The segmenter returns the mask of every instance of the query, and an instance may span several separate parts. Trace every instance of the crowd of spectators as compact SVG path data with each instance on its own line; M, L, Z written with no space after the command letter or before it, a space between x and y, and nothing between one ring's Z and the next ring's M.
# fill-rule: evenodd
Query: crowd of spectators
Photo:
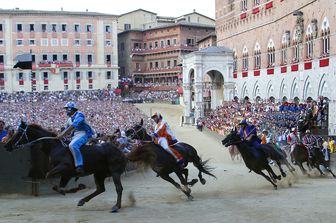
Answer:
M297 128L299 123L302 122L310 127L311 129L312 125L322 128L327 126L327 102L321 97L319 103L314 101L302 104L285 102L279 103L260 101L256 103L250 103L249 101L241 102L235 101L222 103L223 105L214 110L210 111L205 118L199 120L205 127L222 135L226 135L233 127L238 125L241 120L245 119L256 126L261 133L262 130L266 130L277 136L281 136L290 129Z
M20 93L6 94L4 93L0 95L0 108L2 112L0 115L0 120L3 120L7 126L17 127L20 120L24 119L30 123L36 123L47 129L58 131L65 125L67 118L66 114L63 108L67 101L76 101L78 109L86 115L87 122L94 128L97 133L104 134L113 134L116 129L127 129L132 127L142 119L147 120L147 117L138 109L133 104L123 103L121 97L114 95L113 91L107 90L99 90L97 91L82 91L52 92L34 93L33 97L30 93L18 92Z
M179 95L177 91L176 90L168 91L151 91L145 90L139 93L133 93L133 97L135 98L139 98L145 101L157 101L170 102L177 101L175 100L179 99Z

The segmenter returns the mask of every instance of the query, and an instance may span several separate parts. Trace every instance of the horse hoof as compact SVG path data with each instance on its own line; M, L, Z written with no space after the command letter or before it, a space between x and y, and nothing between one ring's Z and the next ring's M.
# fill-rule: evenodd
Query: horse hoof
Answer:
M191 195L188 196L188 201L193 201L194 197Z
M279 188L275 185L274 188L276 190Z
M285 178L287 176L286 173L283 173L282 176L283 177Z
M66 194L65 190L61 189L60 188L59 193L64 196L66 195Z
M197 179L193 179L192 181L187 184L190 186L196 185L195 184L199 181Z
M201 184L204 185L205 185L206 181L205 179L200 179Z
M276 179L281 180L281 176L280 175L276 177L278 178Z
M111 213L117 213L119 209L116 205L114 206L113 206L110 212Z
M85 202L84 200L80 200L77 205L78 207L83 206L84 206Z
M291 187L292 187L292 183L288 183L288 186Z

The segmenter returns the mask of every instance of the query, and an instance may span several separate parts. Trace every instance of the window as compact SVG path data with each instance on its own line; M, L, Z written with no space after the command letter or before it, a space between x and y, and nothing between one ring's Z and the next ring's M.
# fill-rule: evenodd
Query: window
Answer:
M36 74L37 73L33 72L31 74L31 80L36 80Z
M88 87L88 89L91 89L89 90L93 89L93 85L91 84L89 84Z
M41 46L48 46L48 39L44 38L45 39L41 39Z
M64 91L67 91L69 89L68 85L64 85Z
M177 60L174 60L174 67L178 66L177 65Z
M243 64L243 71L247 71L249 66L249 64L248 51L246 47L245 47L243 51L243 62L242 60Z
M67 25L66 24L62 24L61 26L62 32L66 32L67 30Z
M167 40L167 46L170 46L171 45L171 41L169 40Z
M105 42L105 46L111 46L112 44L111 40L106 40Z
M18 75L18 79L21 81L25 80L24 79L24 77L22 72L21 71Z
M76 46L80 46L80 40L79 39L75 39L74 42L75 47Z
M58 61L58 57L57 54L54 54L52 55L53 61Z
M238 66L237 67L238 63L238 59L237 54L234 50L233 55L233 72L237 72Z
M269 40L268 46L267 50L268 48L268 67L274 67L275 65L275 48L273 40L271 40L273 39Z
M107 33L111 33L111 26L110 25L106 25L105 28L105 32Z
M57 24L53 24L51 25L52 27L52 32L57 32Z
M81 89L80 84L77 84L76 86L76 90L80 90Z
M58 39L51 39L51 46L58 46Z
M49 89L48 85L44 85L44 91L48 91Z
M63 73L63 78L64 80L68 80L68 73L69 72L65 71Z
M63 54L62 57L63 61L68 61L68 55L67 54Z
M81 55L77 54L75 56L75 61L76 63L80 63L80 56Z
M23 40L22 39L18 39L17 41L16 39L16 45L19 46L23 46Z
M5 81L4 74L5 73L0 73L0 90L5 90L5 84L4 79Z
M87 46L93 46L93 40L92 39L88 39L86 40Z
M288 31L283 35L282 39L282 43L281 56L281 65L286 65L288 62L288 49L290 41L289 42L290 36L290 32Z
M34 24L30 24L29 26L30 32L34 32L35 30L35 25Z
M260 0L254 0L254 4L255 6L260 5Z
M140 71L140 63L136 63L136 70L139 71Z
M75 74L76 80L79 80L81 77L81 73L78 71L77 70Z
M48 72L43 72L43 80L48 80Z
M17 24L16 26L17 32L22 32L22 24Z
M106 78L107 80L111 80L112 78L111 71L107 71L106 74Z
M88 79L93 79L93 75L92 71L88 71L87 75L88 73Z
M167 62L167 67L171 68L170 67L171 65L171 61L169 59Z
M91 65L93 61L93 56L90 54L87 55L88 64Z
M190 46L194 46L194 39L188 38L186 41L187 45Z
M48 59L48 58L47 54L43 54L42 56L42 60L45 61L49 60Z
M163 48L164 46L164 41L161 41L160 47Z
M4 55L0 55L0 64L4 64Z
M330 31L329 22L327 18L324 18L322 25L322 35L321 33L322 39L321 37L322 45L322 56L329 56L330 48Z
M242 5L241 10L243 11L247 11L247 0L242 0L241 3L241 7Z
M153 67L153 63L151 61L149 64L150 69L154 68Z
M92 24L91 26L90 24L86 26L86 31L89 33L93 32L92 31Z
M33 53L32 58L32 63L35 63L36 61L36 57Z
M299 46L298 44L297 44L293 46L293 53L294 57L293 58L293 62L298 62L299 60L300 53Z
M30 47L31 46L35 46L36 44L36 43L35 39L30 39L29 42Z
M3 24L0 24L0 32L3 32Z
M61 39L61 46L68 46L68 39Z
M75 32L78 33L80 32L80 25L79 24L75 24L74 27Z
M156 48L158 48L158 41L155 41L154 46Z
M2 39L0 39L0 45L4 45L4 40Z
M106 61L109 65L111 62L111 55L106 55Z
M261 65L261 55L260 44L258 43L256 43L254 53L254 60L255 64L254 62L255 69L260 69Z
M177 39L173 39L173 44L176 45L177 43Z
M159 67L159 63L157 62L155 62L155 68L158 68Z
M124 28L125 32L126 30L130 30L131 28L131 24L124 24Z
M47 25L45 24L41 24L41 28L42 32L46 32L47 30Z

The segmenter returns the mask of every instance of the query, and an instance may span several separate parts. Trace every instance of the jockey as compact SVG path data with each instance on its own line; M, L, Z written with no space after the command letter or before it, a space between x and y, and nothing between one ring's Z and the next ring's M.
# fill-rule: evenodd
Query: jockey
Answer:
M316 144L316 139L312 134L311 136L311 132L310 130L306 130L306 135L303 137L302 141L304 145L307 149L309 156L309 158L312 158L313 154L313 149Z
M155 120L156 125L153 133L154 141L157 145L158 144L165 150L174 157L179 165L183 167L184 165L184 161L182 155L172 148L170 146L177 143L177 140L174 135L168 124L162 117L160 113L157 112L152 115L151 119Z
M241 126L240 131L240 137L243 139L248 141L250 145L255 147L256 148L260 148L261 142L261 140L257 137L257 133L256 128L254 125L249 125L245 119L238 124Z
M290 154L292 163L296 164L294 157L293 150L294 152L295 147L299 141L299 139L296 133L296 128L292 128L289 135L288 136L288 142L290 145Z
M124 153L128 153L130 152L129 147L130 142L131 142L129 138L127 138L125 131L121 131L120 133L120 137L119 138L118 137L116 141L120 144L121 150Z
M80 151L80 148L87 143L92 136L94 136L94 132L92 128L86 123L84 114L77 109L75 102L68 102L65 107L67 116L69 116L66 126L65 130L56 137L59 139L61 139L72 131L72 137L71 141L69 145L70 150L74 158L75 167L78 174L81 175L84 173L82 155Z

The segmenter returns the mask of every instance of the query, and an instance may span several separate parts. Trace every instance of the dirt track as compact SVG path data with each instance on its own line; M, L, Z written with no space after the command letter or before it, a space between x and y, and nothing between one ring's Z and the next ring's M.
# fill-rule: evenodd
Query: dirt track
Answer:
M116 196L113 184L107 182L107 191L82 207L76 208L77 201L92 191L87 190L66 196L56 195L43 196L38 198L18 195L0 196L0 222L123 222L196 222L289 222L334 222L336 218L335 206L336 192L336 181L330 177L324 177L314 176L310 178L304 176L297 170L298 177L289 177L294 186L289 187L286 179L278 183L279 187L277 191L263 178L249 172L242 162L232 162L226 149L214 138L198 131L191 127L179 128L179 116L182 111L180 106L144 104L139 105L148 115L150 111L160 111L169 122L179 139L193 145L204 158L212 158L210 164L216 168L214 172L218 179L206 178L207 182L205 186L197 184L191 189L195 201L188 202L184 196L171 185L159 178L151 171L138 171L123 177L124 194L123 201L123 207L118 214L110 214L109 210L115 202ZM196 169L190 166L190 177L197 177ZM130 194L134 194L135 202L128 198Z

